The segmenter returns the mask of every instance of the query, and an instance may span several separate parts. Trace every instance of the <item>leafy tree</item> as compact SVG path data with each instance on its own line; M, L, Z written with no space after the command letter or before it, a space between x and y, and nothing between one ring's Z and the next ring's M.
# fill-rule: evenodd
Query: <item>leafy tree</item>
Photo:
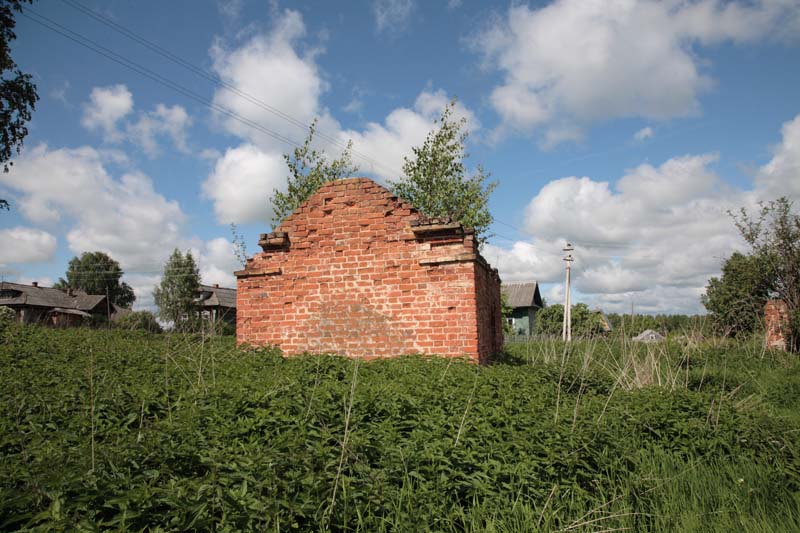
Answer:
M599 335L605 332L602 318L599 312L593 311L584 303L577 303L571 307L571 326L573 336L588 337ZM537 312L535 328L537 334L552 335L561 335L563 330L564 310L563 304L553 304Z
M199 270L190 251L184 255L176 248L165 264L162 279L159 285L154 288L153 293L155 302L159 309L159 317L166 321L171 321L177 325L182 322L190 319L196 309L196 300L200 282Z
M285 193L275 189L270 200L273 208L273 226L278 225L322 186L327 182L345 178L354 174L358 169L352 165L351 155L352 141L349 141L339 158L329 161L324 152L315 150L311 146L316 129L317 118L310 125L308 134L302 146L295 148L292 154L283 154L290 173L288 180L288 187Z
M767 203L760 203L760 209L755 216L749 215L745 209L741 208L738 214L732 214L736 225L741 234L751 247L753 256L762 258L764 267L771 276L771 294L785 302L789 313L789 337L786 345L793 351L800 351L800 216L792 211L793 204L786 196Z
M455 99L445 107L440 118L436 120L437 127L429 133L422 146L413 148L414 159L406 158L403 166L404 178L390 184L394 192L429 217L449 217L474 230L480 243L487 239L486 233L493 219L488 207L488 198L498 183L486 181L490 176L480 165L473 176L468 176L463 160L469 155L465 151L465 142L469 134L465 129L467 119L456 120L452 117L455 105Z
M702 302L709 314L715 329L724 335L739 336L753 332L761 322L764 306L773 288L774 282L772 268L772 261L761 255L745 255L735 251L723 264L721 278L714 277L709 280Z
M14 164L9 160L15 151L19 153L28 131L26 123L30 121L36 103L39 98L36 91L36 85L31 81L32 77L18 69L17 65L11 56L10 42L16 38L14 12L21 13L23 4L32 2L32 0L0 0L0 161L4 171L8 173L8 166ZM0 209L10 209L7 200L0 199Z
M136 299L133 289L126 282L120 282L123 272L118 262L103 252L96 252L86 252L70 260L66 274L66 279L62 278L53 286L57 288L65 289L69 288L82 290L89 294L102 295L108 294L111 303L124 307L130 307Z

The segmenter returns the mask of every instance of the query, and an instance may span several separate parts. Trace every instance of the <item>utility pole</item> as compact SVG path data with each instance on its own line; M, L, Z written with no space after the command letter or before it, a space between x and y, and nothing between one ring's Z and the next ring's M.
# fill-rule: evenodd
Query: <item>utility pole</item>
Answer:
M567 255L564 257L566 274L565 293L564 314L562 333L562 339L566 342L571 342L571 305L570 282L571 263L573 260L571 253L574 249L569 241L563 250Z

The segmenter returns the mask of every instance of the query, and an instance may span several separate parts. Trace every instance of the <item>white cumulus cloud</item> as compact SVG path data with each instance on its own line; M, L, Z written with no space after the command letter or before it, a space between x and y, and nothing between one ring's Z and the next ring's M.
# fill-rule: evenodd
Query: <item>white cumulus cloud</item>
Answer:
M169 139L174 147L181 152L185 153L189 152L186 138L187 134L186 130L191 125L192 121L185 109L179 105L169 106L158 104L152 112L141 114L136 122L129 125L127 129L128 136L131 141L141 146L144 152L151 158L161 153L161 139L165 138Z
M5 265L13 263L31 263L51 260L56 252L57 241L55 236L43 230L27 227L18 226L12 228L0 229L0 265Z
M110 142L118 142L122 137L122 133L118 130L117 123L133 111L134 103L132 94L124 84L93 88L88 102L84 104L84 110L81 124L90 131L100 130Z
M793 119L782 125L782 142L774 149L773 158L759 170L756 180L756 186L761 192L761 196L766 200L776 199L781 196L788 196L800 200L800 114Z
M132 93L124 84L105 87L94 87L90 94L89 101L85 103L81 124L91 131L100 131L104 136L104 141L112 143L130 142L140 147L148 157L155 157L161 153L164 139L168 139L173 147L182 153L188 153L187 138L187 129L192 125L192 119L181 105L168 106L162 103L157 104L151 112L139 112L135 120L123 120L134 113L134 102Z
M539 128L552 129L553 123L562 130L571 123L573 128L581 128L593 122L622 117L661 119L684 116L698 112L700 95L714 85L698 47L726 42L740 43L777 37L796 38L800 23L800 6L796 1L775 0L733 1L711 0L682 1L628 0L556 0L543 6L512 5L504 15L497 18L473 40L473 46L483 57L486 68L500 70L504 79L491 91L490 102L503 120L495 135L513 132L531 132ZM576 138L545 132L545 144Z
M573 284L576 294L573 299L616 312L629 311L632 303L636 312L702 312L700 298L710 277L718 275L722 264L734 250L747 250L727 211L744 207L753 210L759 201L768 201L783 195L800 204L800 119L800 115L782 125L782 141L773 150L773 157L757 171L752 189L736 189L724 183L712 168L720 157L716 154L690 155L671 158L659 165L643 164L626 172L614 184L585 177L566 177L549 182L529 201L523 230L531 236L529 241L517 241L509 248L486 245L483 255L500 270L501 278L506 281L536 280L545 283L563 283L564 270L562 246L567 241L574 243ZM563 298L563 289L552 294Z
M290 9L279 13L271 30L253 36L240 45L231 47L219 41L210 49L215 71L234 90L218 89L213 97L216 104L237 114L244 122L219 114L225 128L244 141L240 146L230 148L218 157L214 169L203 184L204 195L213 201L215 216L220 223L269 222L273 213L268 201L274 189L285 190L288 172L282 155L293 147L246 123L258 124L297 144L306 136L308 124L318 117L314 148L325 152L330 157L337 157L349 140L353 141L352 159L361 174L371 175L383 180L398 178L402 171L403 157L411 154L411 147L422 143L450 98L444 90L424 89L410 107L400 107L390 112L383 123L371 122L361 129L343 130L319 100L329 86L315 60L321 50L315 49L301 54L306 29L301 14ZM455 120L465 119L471 131L479 130L480 123L474 113L459 102L453 112ZM280 110L277 115L272 108Z
M67 242L74 253L99 250L107 253L120 262L124 268L140 268L161 261L181 239L181 230L185 217L177 202L168 200L156 191L150 178L138 172L131 172L114 179L104 167L102 154L90 147L51 149L42 144L23 153L9 173L0 176L0 182L21 194L20 205L23 215L33 222L51 224L58 221L70 228L66 234Z
M218 116L228 131L266 150L287 150L287 144L271 135L267 130L295 142L303 141L307 130L306 126L316 117L320 118L319 131L338 131L338 124L320 104L320 97L328 88L315 61L318 50L309 50L305 55L298 52L306 29L301 14L287 9L277 19L271 31L255 35L241 46L229 47L222 41L217 42L211 49L214 70L220 78L236 90L221 88L214 93L214 103L261 127L257 129L224 113Z
M251 144L244 144L238 147L228 149L216 163L214 169L203 185L204 194L214 202L214 211L218 222L222 224L256 222L269 223L273 214L269 199L275 189L285 189L287 169L280 153L263 151Z
M223 238L215 238L204 243L203 248L199 253L198 262L202 282L209 285L218 284L222 287L236 288L236 279L233 274L234 271L242 269L242 265L239 263L234 245L230 240Z

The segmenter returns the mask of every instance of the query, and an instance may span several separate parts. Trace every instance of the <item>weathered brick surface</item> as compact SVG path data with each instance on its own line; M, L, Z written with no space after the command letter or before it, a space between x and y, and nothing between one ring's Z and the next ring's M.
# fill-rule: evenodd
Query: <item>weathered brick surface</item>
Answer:
M425 221L415 209L395 197L387 189L366 178L351 178L326 184L271 234L262 236L260 243L265 251L249 259L245 269L237 273L237 338L239 343L279 346L286 354L331 352L364 357L383 357L409 353L421 353L468 357L483 362L502 348L499 276L479 254L473 233L447 221Z
M766 344L768 348L786 349L786 338L788 331L788 308L785 302L781 300L770 300L766 303L764 312L765 316Z

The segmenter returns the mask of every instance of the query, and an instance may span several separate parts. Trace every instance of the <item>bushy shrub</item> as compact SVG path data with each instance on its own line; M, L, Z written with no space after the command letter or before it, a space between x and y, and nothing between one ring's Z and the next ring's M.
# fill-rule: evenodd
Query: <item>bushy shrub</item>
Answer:
M235 335L235 325L228 323L223 320L211 320L205 317L197 316L193 316L184 319L174 324L170 330L176 333L197 333L223 335Z
M601 313L590 310L585 303L578 303L572 306L571 323L572 335L578 337L591 337L601 335L606 332ZM564 306L560 304L553 304L538 312L536 318L535 333L543 335L561 335L563 326L564 314Z
M14 311L10 308L5 306L0 306L0 335L12 324L16 321L16 315Z
M15 312L11 308L4 306L0 306L0 325L5 325L11 323L15 321L16 316Z
M138 330L142 330L154 333L161 333L163 330L153 313L149 311L134 311L119 318L114 321L114 326L119 329Z

